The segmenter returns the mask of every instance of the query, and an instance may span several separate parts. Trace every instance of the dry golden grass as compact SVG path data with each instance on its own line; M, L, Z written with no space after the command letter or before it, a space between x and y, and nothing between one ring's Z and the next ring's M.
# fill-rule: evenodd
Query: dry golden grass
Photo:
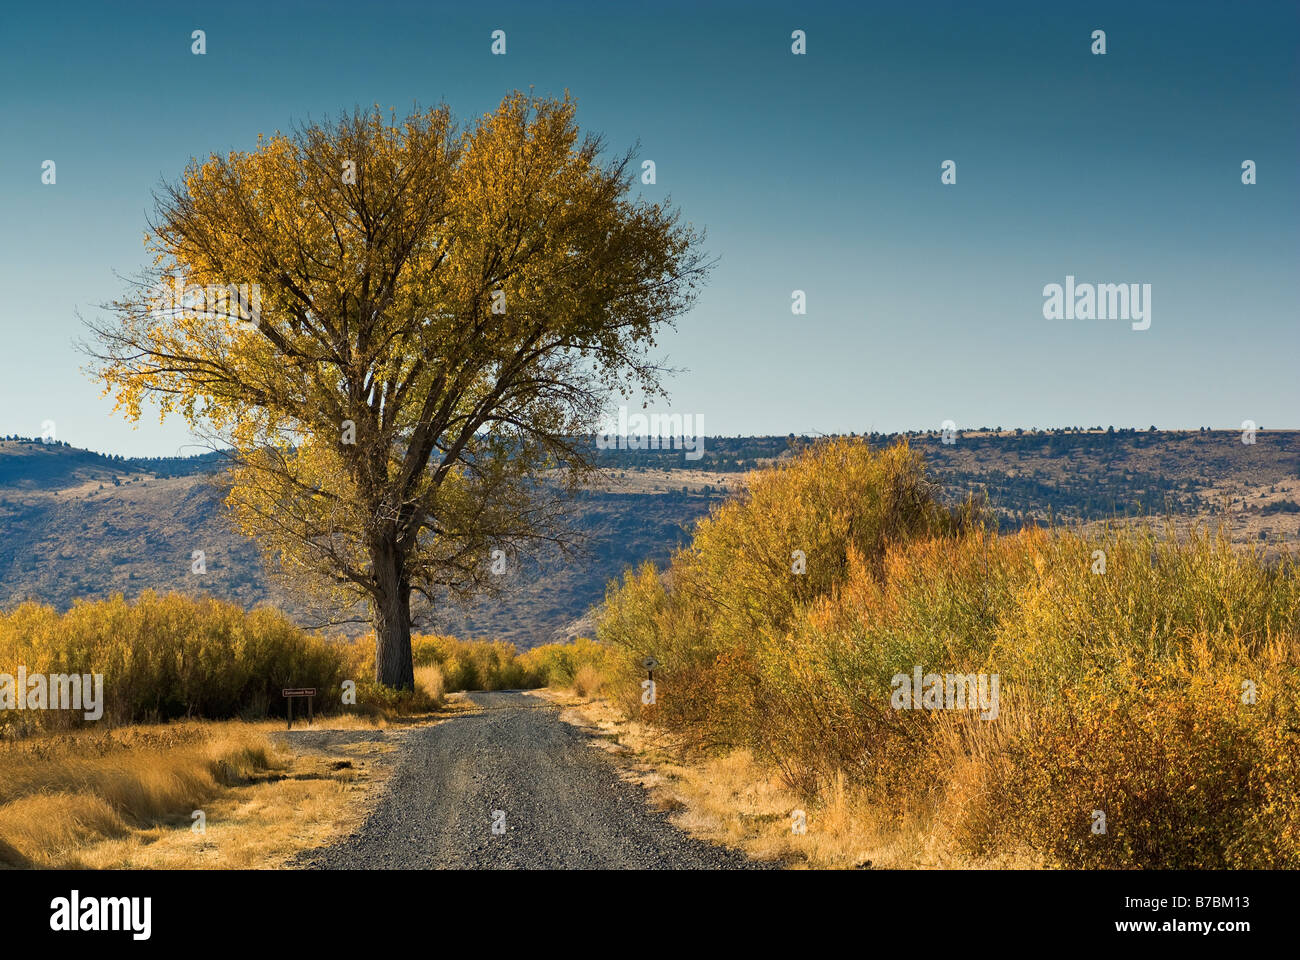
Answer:
M574 675L573 684L573 691L578 697L587 698L597 696L603 686L604 676L600 669L594 664L588 663L580 665Z
M273 737L279 723L227 721L124 727L100 733L52 734L0 745L0 867L143 868L257 868L277 866L298 851L319 845L349 828L364 813L364 802L385 773L374 757L393 748L387 743L339 743L326 748L291 747ZM313 726L316 731L376 727L365 719L350 717ZM202 810L207 818L204 834L193 831L192 812Z
M611 493L630 494L650 494L671 491L678 491L684 486L693 492L699 492L707 486L730 491L740 489L743 485L743 475L735 472L721 472L690 469L642 469L630 470L602 469L592 484L593 489Z
M445 682L442 669L437 663L414 667L414 678L416 686L424 691L433 702L440 705L443 701L445 693Z
M779 778L742 749L716 757L690 757L664 732L626 717L609 702L547 688L533 693L567 708L561 718L585 730L619 758L626 776L649 790L652 803L670 812L674 825L700 839L739 849L753 860L782 860L791 868L840 869L870 867L878 869L948 868L1035 868L1044 865L1027 851L1001 854L995 858L976 858L960 852L941 814L907 817L897 823L881 817L865 796L846 787L841 777L819 797L803 799L780 783ZM792 814L804 810L806 833L794 834Z

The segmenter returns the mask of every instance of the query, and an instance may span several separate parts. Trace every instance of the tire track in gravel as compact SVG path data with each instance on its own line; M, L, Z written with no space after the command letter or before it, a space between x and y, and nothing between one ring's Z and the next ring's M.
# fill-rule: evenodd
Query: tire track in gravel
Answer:
M589 737L559 718L560 708L517 691L468 694L481 711L459 715L432 726L412 729L403 735L396 766L376 806L357 832L336 844L303 853L291 866L321 869L737 869L775 866L749 861L740 853L693 838L671 824L666 813L650 808L644 788L621 779L612 757L592 747ZM494 811L504 811L504 833L493 834Z

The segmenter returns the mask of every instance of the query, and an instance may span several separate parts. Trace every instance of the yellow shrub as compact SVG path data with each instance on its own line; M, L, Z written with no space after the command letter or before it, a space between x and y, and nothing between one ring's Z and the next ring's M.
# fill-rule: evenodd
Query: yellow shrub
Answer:
M323 691L317 702L324 709L333 704L346 676L346 658L340 647L298 628L281 613L262 608L247 612L230 603L172 593L163 597L147 591L130 604L120 594L102 602L78 602L63 615L46 606L27 602L0 616L0 672L15 674L20 665L30 673L103 674L103 721L109 724L197 717L263 716L283 712L282 687L313 686ZM36 725L49 728L80 726L83 711L0 711L0 735Z
M742 747L780 771L789 785L810 798L844 780L896 819L930 816L967 848L998 854L1025 845L1045 861L1077 866L1267 866L1300 864L1297 691L1300 687L1300 581L1293 556L1271 564L1254 552L1235 550L1222 531L1184 535L1125 527L1089 534L1032 529L997 537L978 524L970 503L949 515L936 506L920 463L904 446L877 453L858 443L839 441L808 450L790 465L750 477L749 494L714 512L663 573L647 565L612 585L598 620L598 636L614 650L612 695L630 714L666 726L695 748ZM924 672L997 675L1004 707L995 721L945 711L892 709L892 677ZM660 661L655 707L639 702L640 658L648 654ZM1106 812L1107 834L1091 833L1093 810ZM1242 703L1246 681L1259 691L1255 703ZM794 550L804 551L806 570L793 569Z

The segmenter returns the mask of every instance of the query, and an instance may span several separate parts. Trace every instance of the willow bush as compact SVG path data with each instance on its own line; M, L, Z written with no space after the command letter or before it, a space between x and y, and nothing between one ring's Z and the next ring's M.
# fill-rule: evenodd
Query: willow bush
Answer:
M21 665L30 674L103 674L104 724L164 721L181 717L229 718L234 716L257 717L283 713L282 687L315 687L322 692L316 703L321 710L340 700L341 682L349 676L346 649L299 628L281 613L264 607L249 611L215 599L146 592L130 603L120 594L103 601L79 601L63 614L48 605L26 602L0 615L0 671L14 676ZM82 711L0 711L0 732L22 726L43 728L77 726L83 722Z
M1221 530L1183 534L1125 525L1085 532L1031 528L1000 537L984 525L972 503L946 511L917 454L904 445L874 451L861 441L837 440L815 445L787 463L750 476L747 494L714 511L662 572L647 564L611 586L598 621L598 637L610 646L611 687L626 708L675 732L689 747L751 749L798 790L813 796L841 776L874 799L882 818L925 815L941 820L967 849L989 853L1025 845L1051 863L1086 866L1300 866L1300 716L1300 584L1293 556L1269 564L1257 551L1235 549ZM918 666L925 672L998 675L1001 706L996 720L965 712L892 709L891 679ZM640 660L646 654L659 660L655 705L639 703ZM1106 833L1094 832L1098 812L1106 817Z

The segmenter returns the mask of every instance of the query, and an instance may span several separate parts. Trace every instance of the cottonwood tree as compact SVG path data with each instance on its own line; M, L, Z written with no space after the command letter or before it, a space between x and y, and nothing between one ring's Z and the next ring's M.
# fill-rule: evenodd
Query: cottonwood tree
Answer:
M701 236L670 207L632 196L631 155L605 160L601 138L579 134L573 102L514 94L472 124L457 126L446 107L417 111L400 123L377 108L265 138L254 149L192 162L180 181L161 190L146 235L152 268L90 328L91 370L127 417L137 421L147 400L228 445L233 461L227 502L242 531L260 539L276 569L344 604L363 605L376 633L376 679L391 686L412 687L412 601L436 603L484 588L493 551L553 537L549 496L578 482L590 465L588 436L614 393L661 393L659 368L648 355L658 331L689 307L710 267L699 248ZM216 304L219 287L245 293Z

